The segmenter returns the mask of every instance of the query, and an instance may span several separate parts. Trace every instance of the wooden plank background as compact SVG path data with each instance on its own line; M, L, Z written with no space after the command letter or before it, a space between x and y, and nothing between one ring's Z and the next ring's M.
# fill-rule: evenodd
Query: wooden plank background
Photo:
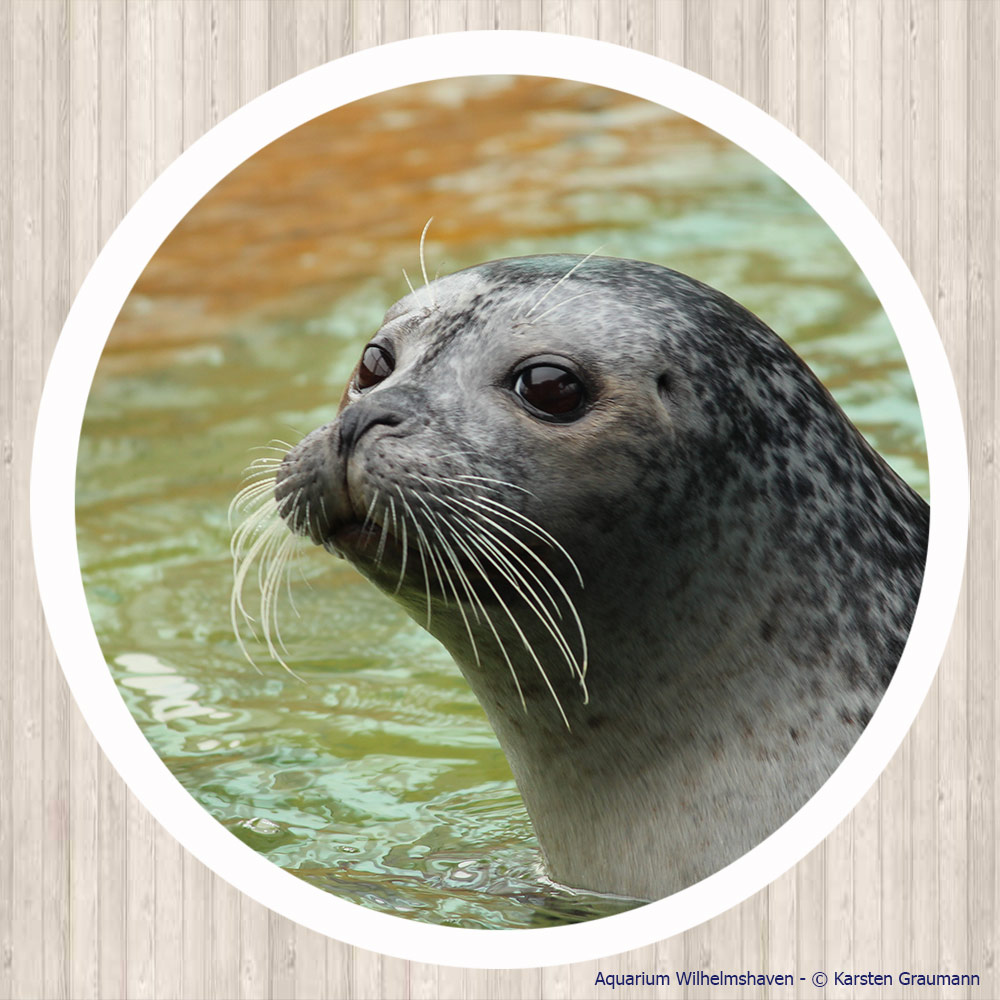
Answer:
M8 0L0 5L0 424L0 505L5 513L0 554L0 997L584 997L596 995L594 972L705 969L974 971L983 977L978 989L827 988L826 996L1000 996L1000 905L997 864L998 646L997 353L994 322L998 299L997 128L1000 3L985 0L257 0ZM107 236L157 174L210 126L267 88L331 58L383 42L440 31L492 28L538 29L601 38L674 60L741 93L798 133L850 181L901 249L936 317L963 404L971 463L973 512L967 583L941 673L907 741L876 786L825 843L763 893L686 934L614 959L539 970L477 971L410 963L347 947L278 917L241 895L194 860L151 820L104 758L72 703L51 649L35 588L26 516L32 431L46 364L73 296ZM650 997L658 991L639 988L624 995Z

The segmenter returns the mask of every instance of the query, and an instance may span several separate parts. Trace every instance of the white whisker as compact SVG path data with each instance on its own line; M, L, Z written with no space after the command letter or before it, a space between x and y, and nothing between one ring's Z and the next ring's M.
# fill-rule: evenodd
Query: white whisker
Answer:
M500 607L504 611L526 650L538 669L547 688L554 701L567 729L571 728L567 717L556 692L538 656L513 613L492 582L475 554L452 527L451 534L455 543L464 553L481 576L484 582L493 594ZM511 663L511 670L519 691L522 691ZM526 711L526 702L522 692L521 697L523 707Z
M393 527L392 533L397 542L401 544L402 548L401 569L393 594L398 594L404 580L407 562L407 541L406 526L404 514L401 510L398 521L394 499L391 495L388 499Z
M476 524L464 515L458 515L472 531L472 536L491 546L497 556L528 590L531 596L530 601L515 580L510 581L547 628L566 658L571 671L578 679L584 692L584 704L589 700L585 682L588 658L585 632L574 603L556 575L541 557L522 540L491 518L479 511L471 512L487 524ZM557 602L533 568L526 563L521 555L512 548L510 543L520 547L526 555L531 557L554 584L572 616L578 632L581 649L579 660L575 657L569 644L551 613L545 609L537 592L523 573L528 573L551 604L554 614L562 619L562 613ZM438 500L452 506L463 506L471 510L462 497L447 498L437 497ZM499 531L509 542L497 536Z
M363 534L368 529L369 525L372 521L373 513L380 494L380 491L376 489L373 496L366 513L366 516L362 524L361 533Z
M480 507L486 506L500 516L519 525L527 531L561 553L571 566L581 587L585 586L583 578L575 562L564 547L549 532L542 528L534 521L518 511L489 497L462 497L465 502Z
M483 533L474 533L469 536L470 542L480 549L484 556L490 559L504 577L521 597L526 605L535 613L563 656L572 674L582 679L581 666L577 663L570 646L550 611L543 604L541 598L536 590L509 557L517 558L508 547L506 556L499 543L489 540ZM555 606L554 599L535 576L536 582L549 602ZM531 572L523 561L517 559L523 569ZM563 617L557 609L556 614Z
M592 291L588 290L568 297L551 306L533 319L535 323L556 310L577 299L591 295Z
M427 605L426 629L430 631L432 616L432 604L430 588L430 584L422 532L414 514L406 500L401 488L397 485L396 489L402 508L402 515L404 531L404 561L407 548L406 543L406 514L413 520L415 530L417 534L417 545L423 572ZM401 570L400 581L396 589L397 594L404 574Z
M301 496L302 489L277 501L274 495L275 469L266 466L278 464L275 459L256 459L251 465L264 466L258 471L267 475L263 480L245 485L234 498L229 508L230 520L236 510L242 512L243 519L233 532L230 545L234 576L230 602L230 618L235 638L244 656L257 671L261 672L243 637L243 628L247 629L254 640L258 640L257 624L261 630L259 634L269 653L288 673L304 684L302 679L288 664L282 655L288 652L280 631L278 611L278 596L284 580L290 603L297 613L291 591L291 570L299 539L286 528L281 516L286 509L293 509ZM255 569L261 609L256 620L245 605L244 593L249 573Z
M445 539L439 526L437 517L419 494L414 494L415 498L421 503L428 517L428 525L436 536L443 552L450 560L469 599L469 603L477 622L481 621L479 611L480 607L506 659L506 652L492 622L474 591L458 558ZM450 588L455 598L456 606L463 621L477 666L481 663L478 649L471 626L449 570L442 558L441 568L448 580ZM519 691L520 687L515 674L514 679ZM513 667L507 658L508 665L513 673Z
M580 260L564 275L541 296L531 307L525 315L524 319L527 320L535 310L551 294L579 268L602 249L603 245L592 251Z
M507 481L489 477L466 474L463 474L453 478L444 477L441 481L450 483L454 485L462 485L471 482L483 482L501 485L530 496L535 496L531 491L521 486L511 483Z
M384 552L388 533L385 522L386 520L384 512L380 525L380 535L375 562L376 567L380 567Z
M426 289L430 288L430 284L427 272L425 256L425 241L427 232L433 220L433 215L427 221L422 231L419 244L419 253L421 269ZM436 309L437 303L432 289L431 293L432 307Z

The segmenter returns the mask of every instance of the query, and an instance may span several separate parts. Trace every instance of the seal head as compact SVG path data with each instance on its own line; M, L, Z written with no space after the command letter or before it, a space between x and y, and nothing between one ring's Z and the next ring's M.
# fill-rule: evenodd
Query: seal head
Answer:
M553 877L572 886L656 899L696 882L744 854L796 812L841 762L878 704L903 649L919 595L927 543L928 507L872 449L801 359L756 317L723 294L686 276L649 263L594 257L546 256L493 261L438 280L397 302L364 350L333 422L311 433L284 458L274 497L289 528L347 559L446 645L477 695L510 762Z

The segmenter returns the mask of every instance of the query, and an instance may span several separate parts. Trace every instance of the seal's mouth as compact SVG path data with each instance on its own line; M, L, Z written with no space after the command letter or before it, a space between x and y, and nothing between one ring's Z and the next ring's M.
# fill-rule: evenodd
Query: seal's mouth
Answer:
M390 526L368 520L349 522L337 527L319 543L326 551L345 559L382 589L397 595L404 590L448 604L454 602L489 607L516 602L523 593L510 577L510 571L501 572L479 552L464 550L452 539L447 552L439 545L423 542L410 526L404 541ZM532 555L523 557L522 565L541 558L545 550L540 546L531 545Z
M404 545L386 526L369 521L351 521L332 529L327 536L315 543L329 551L353 562L374 560L379 557L391 559L402 554Z
M385 534L380 526L355 522L350 522L338 528L332 532L329 538L323 540L321 544L326 548L349 549L353 551L363 551L378 544L380 538Z
M292 534L308 538L314 545L352 562L363 563L402 555L404 548L411 547L408 539L400 539L389 520L372 516L373 511L353 502L345 476L341 475L335 483L315 469L283 465L276 477L274 489L275 504L282 520Z
M525 510L527 489L500 479L487 462L413 467L397 459L372 472L363 464L348 467L329 425L314 432L280 458L272 458L233 502L246 515L233 535L234 582L229 611L238 642L253 662L240 636L240 617L255 637L261 634L272 657L284 664L277 620L278 599L301 537L348 562L380 590L399 602L430 631L460 643L467 634L469 649L477 661L481 650L493 649L514 670L507 644L523 646L544 677L545 669L532 644L551 639L581 685L586 671L586 639L572 597L584 579L566 548ZM243 590L253 566L262 591L260 616L252 618L244 608Z
M278 513L288 530L334 555L346 559L378 587L394 595L411 591L448 603L515 606L521 602L552 602L546 594L572 586L579 574L565 550L542 527L520 511L497 498L496 480L476 473L430 476L410 472L399 481L380 481L361 487L359 477L352 490L343 456L330 454L328 433L323 428L285 456L274 480L274 498Z
M357 533L364 525L365 512L356 510L349 492L345 463L331 460L325 453L326 435L315 441L310 435L284 457L276 474L274 484L274 499L279 515L293 534L306 537L315 545L327 548L336 543L340 534L347 536Z

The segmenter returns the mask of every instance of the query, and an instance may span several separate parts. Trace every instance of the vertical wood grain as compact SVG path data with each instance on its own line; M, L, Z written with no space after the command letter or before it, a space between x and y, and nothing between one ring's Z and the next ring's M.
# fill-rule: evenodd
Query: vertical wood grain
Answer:
M541 30L541 0L496 0L494 19L495 27L502 30Z
M44 813L42 885L44 946L42 990L45 996L64 996L69 987L69 930L64 917L69 905L70 838L68 726L70 697L52 650L44 646L36 684L40 680L44 763L41 779ZM69 270L66 249L69 215L68 166L69 106L68 11L61 5L49 5L44 9L43 34L43 60L40 67L43 89L42 124L43 165L42 248L43 252L42 283L44 294L39 302L43 359L42 370L55 344L57 332L70 306ZM36 612L40 632L43 617Z
M905 0L283 0L242 4L236 0L21 0L0 7L0 262L0 505L13 512L0 539L0 653L7 668L0 675L0 996L135 997L581 997L605 995L592 984L596 971L669 971L689 967L809 972L840 967L980 972L979 997L997 992L1000 902L997 874L997 592L998 536L996 311L1000 238L996 217L999 5ZM900 247L937 319L962 399L972 468L973 515L968 580L939 678L908 739L872 791L825 843L761 894L687 934L615 958L541 970L479 971L403 962L323 938L263 909L205 870L151 820L105 760L69 698L48 644L32 582L26 511L31 432L47 359L68 306L102 243L155 176L214 123L269 87L339 54L413 35L496 27L566 32L616 42L681 62L742 94L795 130L852 184ZM872 987L827 996L897 996L899 991ZM968 991L927 989L912 996L961 996ZM663 995L706 995L674 988Z
M11 997L13 982L13 928L15 908L14 861L15 846L13 818L15 814L14 775L14 756L13 669L0 670L0 995ZM14 87L19 81L14 69L13 47L14 15L9 4L0 8L0 159L0 248L5 248L0 254L0 330L13 330L14 193L16 186L14 164ZM13 389L15 373L13 337L4 337L0 354L0 420L3 426L0 441L0 506L5 510L16 510L15 419ZM5 522L0 539L0 616L11 625L0 633L0 662L13 665L17 643L13 627L16 611L16 589L19 582L14 557L15 533L24 527L11 517Z
M38 71L44 60L44 11L36 5L14 5L11 14L11 74L14 95L10 125L12 196L11 257L11 329L19 332L13 347L11 381L5 389L11 394L14 476L11 505L22 510L27 501L26 464L32 414L38 395L45 340L40 304L44 296L44 193L41 167L44 162L43 133L43 75ZM11 820L3 824L9 830L10 893L15 903L9 911L9 991L14 996L40 991L44 982L39 965L44 961L43 882L44 845L58 851L58 844L46 845L43 788L44 771L43 740L42 629L38 607L21 608L16 589L13 621L26 614L13 633L9 663L15 666L10 683L9 743ZM13 574L20 576L18 566L30 565L31 555L27 533L14 527L8 550Z
M970 961L997 976L998 946L995 929L1000 923L1000 907L997 864L997 751L1000 687L995 683L1000 641L997 619L998 596L996 580L1000 546L996 524L998 505L997 466L998 421L997 404L997 308L1000 286L997 258L1000 251L1000 228L997 223L998 131L995 123L999 82L995 61L998 43L998 12L996 4L978 4L969 6L968 37L969 94L967 122L968 134L968 286L968 380L963 387L966 403L966 433L973 472L972 487L973 524L968 567L968 617L969 683L966 706L969 737L969 838L967 860Z
M0 995L10 997L13 983L13 925L15 908L14 863L14 825L15 801L13 785L14 761L13 669L0 671L0 818L0 849ZM14 191L15 187L13 122L15 74L13 68L13 10L6 4L0 11L0 185L0 248L12 248L0 252L0 330L13 330L13 303ZM11 512L16 511L15 414L12 389L14 382L14 338L0 336L0 419L0 507ZM9 626L0 633L0 662L14 665L16 643L13 626L16 610L16 589L18 582L14 557L14 534L23 527L11 517L5 521L0 539L0 616Z

